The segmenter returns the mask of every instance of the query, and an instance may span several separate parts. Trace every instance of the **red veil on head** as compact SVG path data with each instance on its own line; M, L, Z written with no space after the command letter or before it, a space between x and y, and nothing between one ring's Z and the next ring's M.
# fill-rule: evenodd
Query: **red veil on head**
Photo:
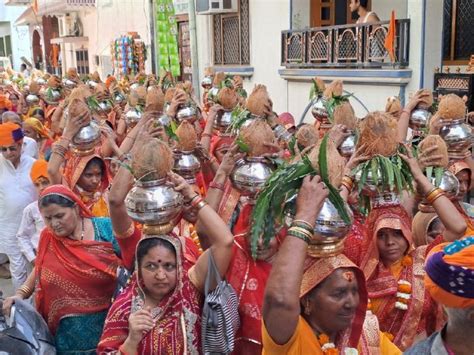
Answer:
M121 262L115 254L111 243L92 240L81 241L55 235L53 231L46 227L41 233L37 257L35 263L35 271L37 283L35 303L38 310L47 322L50 330L54 334L61 319L65 316L73 314L86 314L104 311L108 309L115 286L117 268ZM45 197L54 195L61 196L76 203L79 208L81 217L86 218L93 217L90 212L78 197L68 188L62 185L54 185L45 189L41 194L39 199L40 203Z

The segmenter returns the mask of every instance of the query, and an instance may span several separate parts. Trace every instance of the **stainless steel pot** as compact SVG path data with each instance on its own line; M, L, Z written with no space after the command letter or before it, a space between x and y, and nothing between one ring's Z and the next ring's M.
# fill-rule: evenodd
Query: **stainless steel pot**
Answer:
M125 122L128 124L126 125L132 126L138 123L138 122L142 117L143 113L135 107L130 107L128 111L126 112L125 117Z
M176 224L182 211L183 201L183 196L174 190L174 188L166 184L166 179L162 179L146 182L137 181L134 186L127 195L125 202L128 214L133 220L147 225L156 226L161 226L161 231L163 234L171 231Z
M214 123L214 126L219 132L224 133L227 131L232 122L232 111L230 110L225 110L223 111L219 111L216 116Z
M464 122L464 119L458 119L460 120L448 121L443 121L442 123L443 125L441 129L439 134L443 139L446 143L448 148L448 153L450 156L458 156L461 158L463 158L465 152L472 147L473 141L473 137L470 126Z
M65 78L62 83L63 83L63 86L69 89L75 89L73 88L77 87L77 83L69 79Z
M108 114L112 111L113 108L110 102L111 101L103 101L99 102L99 107L100 109L103 113Z
M192 105L186 105L179 109L176 114L176 120L180 123L183 121L187 121L190 123L194 123L198 118L198 111L196 106Z
M354 153L356 149L356 144L357 144L356 140L356 136L354 132L353 132L347 137L346 137L338 148L338 150L341 155L342 156L347 158L351 157Z
M212 77L208 76L205 76L201 81L201 85L204 89L209 90L212 86L213 81Z
M351 223L345 223L340 216L337 210L330 200L326 198L321 209L321 210L316 219L314 227L314 234L308 247L308 255L312 257L326 257L340 254L344 247L344 240L351 227L353 219L353 215L347 203L343 203L345 208L351 218ZM287 201L285 208L285 222L289 227L294 219L296 200L296 195L295 195Z
M417 130L422 129L428 127L429 123L430 120L432 115L428 110L424 109L416 108L418 109L413 110L410 117L409 122L409 126L411 129L415 129Z
M193 184L196 182L196 174L201 170L201 164L198 158L190 151L174 151L175 161L173 171L184 178L188 183Z
M249 156L236 162L234 169L230 176L233 185L240 191L243 196L248 196L253 197L257 195L273 172L274 168L270 161L265 158L259 157L250 158Z
M100 126L95 120L91 120L89 125L82 127L76 135L72 138L71 145L72 151L78 155L87 155L92 153L96 147L101 141L101 133Z
M28 104L29 105L34 105L38 104L40 100L38 96L35 94L30 94L26 96L26 101Z

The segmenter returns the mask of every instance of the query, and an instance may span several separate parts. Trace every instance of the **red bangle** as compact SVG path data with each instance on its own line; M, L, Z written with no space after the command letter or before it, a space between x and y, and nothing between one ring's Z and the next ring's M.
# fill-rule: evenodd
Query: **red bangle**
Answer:
M192 200L191 203L190 202L192 208L196 208L204 199L203 198L199 196L199 197Z
M224 191L224 184L212 181L209 185L209 188L220 189L218 190Z

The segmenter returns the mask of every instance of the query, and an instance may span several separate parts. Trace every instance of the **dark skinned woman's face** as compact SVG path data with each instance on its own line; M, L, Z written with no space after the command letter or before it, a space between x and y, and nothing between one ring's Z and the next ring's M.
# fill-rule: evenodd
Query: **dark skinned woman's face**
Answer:
M343 331L351 326L353 320L360 301L358 284L356 276L352 270L348 268L341 268L336 270L328 277L315 289L302 299L302 305L305 310L305 317L310 323L313 328L328 335L336 334L338 332Z

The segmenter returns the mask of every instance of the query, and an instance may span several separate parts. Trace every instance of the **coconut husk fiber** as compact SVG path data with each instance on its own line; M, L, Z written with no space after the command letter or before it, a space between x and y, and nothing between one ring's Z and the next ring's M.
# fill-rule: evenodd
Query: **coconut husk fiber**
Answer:
M252 92L247 99L246 103L246 107L249 112L255 116L264 117L266 110L265 106L270 102L269 93L268 95L267 89L265 85L257 84L254 88Z
M241 76L237 75L235 75L232 80L232 81L234 88L242 88L243 86L243 78Z
M390 157L397 152L398 145L397 126L397 120L391 115L385 112L377 111L368 114L360 125L360 135L357 148L364 146L360 155L366 155L371 158L376 155L381 155L386 157Z
M161 112L163 111L164 103L164 95L161 89L157 87L153 87L147 92L146 101L145 112Z
M40 87L37 83L38 82L34 81L29 85L29 92L36 95L39 93Z
M239 100L238 95L235 90L227 87L223 87L225 88L220 89L217 96L218 97L218 101L223 108L227 110L231 110L238 104Z
M204 70L204 76L214 76L215 72L213 68L211 67L206 67Z
M421 101L420 102L417 106L417 108L426 110L430 109L433 104L433 95L431 91L427 89L419 89L416 94L420 96Z
M66 77L69 79L78 79L78 76L76 68L72 67L67 70Z
M101 79L99 74L96 70L92 75L91 73L90 79L95 82L100 83L101 81Z
M331 138L331 130L327 142L327 150L328 172L329 181L334 187L338 188L341 184L344 173L344 168L346 164L346 160L340 155L336 146L334 142ZM312 149L308 155L308 157L313 167L319 172L319 156L320 148L322 141L321 139L316 146Z
M174 96L176 89L177 88L174 87L167 89L164 97L164 101L167 103L170 103L172 100Z
M102 101L108 99L109 97L109 93L105 84L103 83L99 83L95 88L96 98L97 96L98 101Z
M271 128L265 120L259 119L255 119L249 126L242 128L240 134L240 138L244 144L248 146L249 150L248 155L251 157L259 157L265 154L272 153L272 148L267 146L266 143L268 144L275 143L275 136Z
M317 77L316 77L312 80L315 82L320 93L322 93L326 90L326 86L324 81L321 78Z
M346 127L351 130L355 130L357 126L357 119L353 108L351 104L347 101L343 102L335 107L333 115L335 125L336 124L340 124Z
M181 89L188 94L191 94L193 90L192 83L190 81L187 81L180 83L175 86L180 89Z
M304 148L314 145L318 142L318 137L319 135L317 129L313 125L307 124L305 124L299 128L295 135L298 145Z
M53 88L57 88L61 86L61 80L58 76L54 75L50 77L47 82L48 87Z
M84 101L79 99L74 99L69 103L68 108L68 113L69 117L76 117L83 116L88 118L86 123L85 125L89 124L91 117L92 117L90 109Z
M81 101L86 102L86 98L91 96L92 94L88 87L86 85L82 84L77 87L71 91L71 93L68 98L69 102L71 102L76 99Z
M420 142L418 147L420 155L428 149L434 146L438 148L429 154L433 156L438 155L442 156L442 158L432 166L436 167L440 167L447 168L449 163L449 160L447 146L444 140L438 135L429 135Z
M198 138L195 130L192 124L184 120L179 126L175 132L178 139L177 148L182 151L193 151L196 147Z
M135 179L142 181L148 181L165 178L172 168L174 162L173 153L166 143L156 138L153 138L148 141L144 142L137 149L133 151L132 162L131 166Z
M439 103L437 115L438 114L442 120L455 120L464 118L466 113L466 106L464 100L460 97L455 94L450 94L443 96Z
M224 81L226 78L226 76L224 72L216 72L213 79L213 86L215 87L219 87L222 81Z
M387 98L387 102L385 107L385 111L393 116L398 120L400 117L402 110L401 103L398 97L394 96L392 96Z
M334 95L336 97L344 95L343 94L343 82L340 80L335 80L329 84L325 89L323 93L323 97L327 99L331 99Z

